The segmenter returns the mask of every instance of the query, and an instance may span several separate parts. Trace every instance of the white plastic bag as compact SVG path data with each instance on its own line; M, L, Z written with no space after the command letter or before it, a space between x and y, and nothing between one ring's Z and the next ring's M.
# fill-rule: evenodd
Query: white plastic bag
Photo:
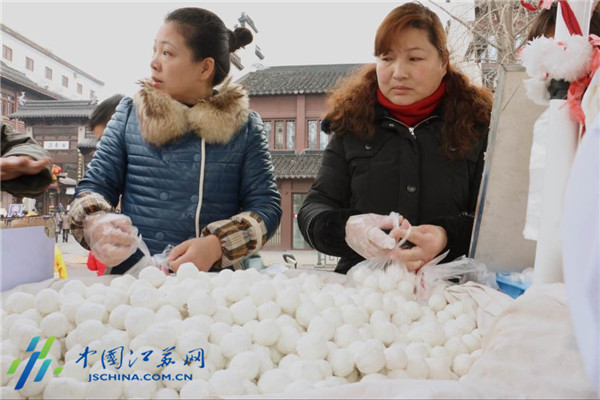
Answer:
M447 286L469 282L479 283L497 289L496 276L494 272L489 272L486 265L473 259L464 256L449 263L434 265L429 264L420 269L417 274L416 287L416 291L417 299L425 301L429 299L433 294L440 294Z

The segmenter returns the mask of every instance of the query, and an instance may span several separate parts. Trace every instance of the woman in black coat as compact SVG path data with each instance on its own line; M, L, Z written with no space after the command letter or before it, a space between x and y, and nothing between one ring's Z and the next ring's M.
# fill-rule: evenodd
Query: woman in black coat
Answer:
M492 101L490 92L472 85L467 78L450 65L444 29L438 17L426 7L416 3L409 3L395 9L387 16L378 29L375 40L376 64L366 66L344 81L328 98L328 114L321 129L332 134L320 171L298 215L299 226L304 237L314 248L324 253L341 257L335 271L346 273L352 266L366 258L385 256L401 260L409 270L416 270L446 250L450 251L445 260L453 259L468 252L475 210L483 168ZM397 242L405 237L415 246L398 248ZM398 230L389 215L392 211L399 213Z

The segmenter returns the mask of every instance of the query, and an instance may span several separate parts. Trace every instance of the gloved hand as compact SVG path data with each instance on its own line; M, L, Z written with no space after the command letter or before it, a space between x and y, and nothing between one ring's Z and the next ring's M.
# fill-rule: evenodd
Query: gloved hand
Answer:
M345 239L350 248L366 259L381 257L389 253L396 246L396 239L383 231L383 229L392 229L396 226L409 223L403 217L398 216L371 214L361 214L350 217L346 223L345 232ZM394 224L396 218L398 225Z
M116 266L134 254L138 246L138 229L132 225L130 218L125 215L101 212L97 212L86 217L84 224L84 237L95 257L101 262L110 267Z

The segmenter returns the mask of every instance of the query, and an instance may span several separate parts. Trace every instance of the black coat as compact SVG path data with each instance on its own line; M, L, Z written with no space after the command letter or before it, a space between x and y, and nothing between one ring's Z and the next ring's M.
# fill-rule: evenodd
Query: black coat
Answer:
M487 145L487 126L482 135L483 139L462 158L452 161L442 153L442 134L443 122L438 111L411 129L392 117L381 106L377 105L374 139L366 142L351 134L333 135L325 151L321 168L298 214L298 221L301 232L312 247L325 254L341 257L335 272L345 273L363 259L345 243L345 226L349 217L356 214L371 213L386 215L395 210L413 225L432 224L443 227L447 231L450 254L446 257L447 261L468 253L475 211L484 162L484 155Z

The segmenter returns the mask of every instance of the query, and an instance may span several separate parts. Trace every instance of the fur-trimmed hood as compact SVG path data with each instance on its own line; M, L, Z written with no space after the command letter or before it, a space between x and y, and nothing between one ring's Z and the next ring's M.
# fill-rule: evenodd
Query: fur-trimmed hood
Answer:
M227 82L218 93L206 99L200 100L196 105L189 107L173 99L169 95L154 88L150 80L140 81L142 88L133 98L133 103L137 111L142 137L149 143L157 147L161 147L170 142L180 138L189 131L193 131L208 144L227 144L246 122L249 114L249 101L246 93L241 86Z

